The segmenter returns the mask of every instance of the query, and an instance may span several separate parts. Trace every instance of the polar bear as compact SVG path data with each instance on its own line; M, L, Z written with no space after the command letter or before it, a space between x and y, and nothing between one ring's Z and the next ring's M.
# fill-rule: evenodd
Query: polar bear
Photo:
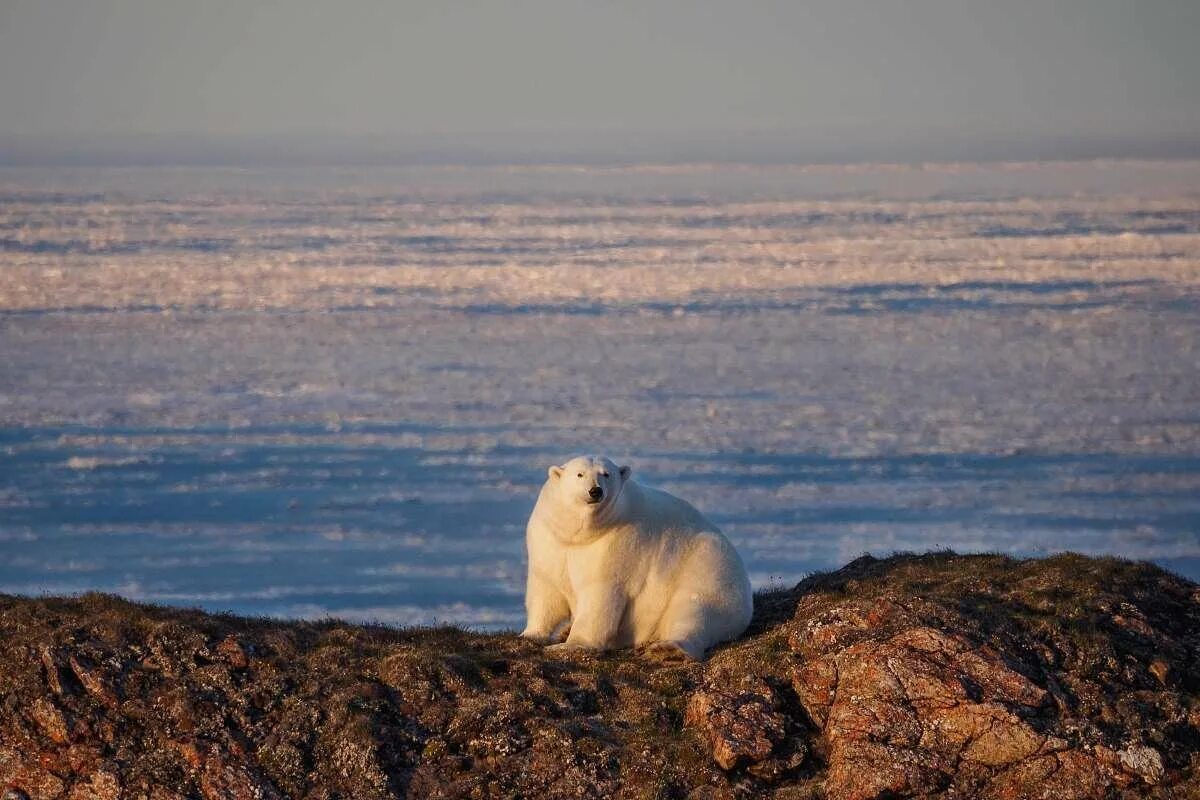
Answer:
M706 650L716 643L736 638L748 627L753 611L752 588L742 560L721 531L690 504L663 491L640 485L631 479L631 469L601 457L578 456L559 466L551 466L527 526L528 572L526 592L527 626L520 636L547 644L567 622L570 626L566 640L547 649L646 647L648 654L667 659L702 659Z

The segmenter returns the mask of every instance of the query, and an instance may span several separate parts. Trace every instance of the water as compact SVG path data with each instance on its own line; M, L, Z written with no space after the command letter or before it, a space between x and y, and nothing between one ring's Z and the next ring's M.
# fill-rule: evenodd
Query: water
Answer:
M105 590L136 599L251 614L516 628L522 622L523 526L548 465L577 452L604 452L705 510L741 549L757 586L786 584L862 554L944 547L1038 555L1065 549L1151 559L1200 579L1200 163L1097 163L922 168L576 168L329 170L0 170L0 592L31 594Z

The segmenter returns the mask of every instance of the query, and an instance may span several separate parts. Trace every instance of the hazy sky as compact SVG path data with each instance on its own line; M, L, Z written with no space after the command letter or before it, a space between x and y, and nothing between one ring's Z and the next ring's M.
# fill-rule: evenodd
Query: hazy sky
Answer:
M1200 140L1200 0L833 0L817 2L571 2L519 2L245 0L0 0L0 138L10 142L106 141L137 133L191 145L216 138L285 137L329 143L370 137L375 148L398 142L436 143L438 134L470 147L634 148L646 142L716 148L735 140L795 153L857 147L872 155L932 143L954 148L1074 140L1154 147Z

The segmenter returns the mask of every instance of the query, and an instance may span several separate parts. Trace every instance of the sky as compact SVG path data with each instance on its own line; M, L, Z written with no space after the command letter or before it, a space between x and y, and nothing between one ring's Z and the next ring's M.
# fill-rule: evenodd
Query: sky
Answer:
M1200 1L1184 0L859 0L704 2L698 0L453 2L446 0L0 0L0 161L76 158L245 159L292 153L299 158L566 159L712 159L813 160L1181 154L1200 150Z

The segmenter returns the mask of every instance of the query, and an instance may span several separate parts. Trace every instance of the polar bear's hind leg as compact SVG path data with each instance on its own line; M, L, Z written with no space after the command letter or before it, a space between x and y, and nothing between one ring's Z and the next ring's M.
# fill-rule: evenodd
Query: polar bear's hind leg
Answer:
M641 654L653 660L663 662L675 662L698 661L703 658L703 651L697 652L686 648L678 642L664 640L650 643L640 650Z
M665 657L672 649L694 660L703 660L705 652L715 642L707 629L711 624L712 609L706 607L698 594L681 590L671 601L660 623L658 639L647 647L647 652L656 657Z

